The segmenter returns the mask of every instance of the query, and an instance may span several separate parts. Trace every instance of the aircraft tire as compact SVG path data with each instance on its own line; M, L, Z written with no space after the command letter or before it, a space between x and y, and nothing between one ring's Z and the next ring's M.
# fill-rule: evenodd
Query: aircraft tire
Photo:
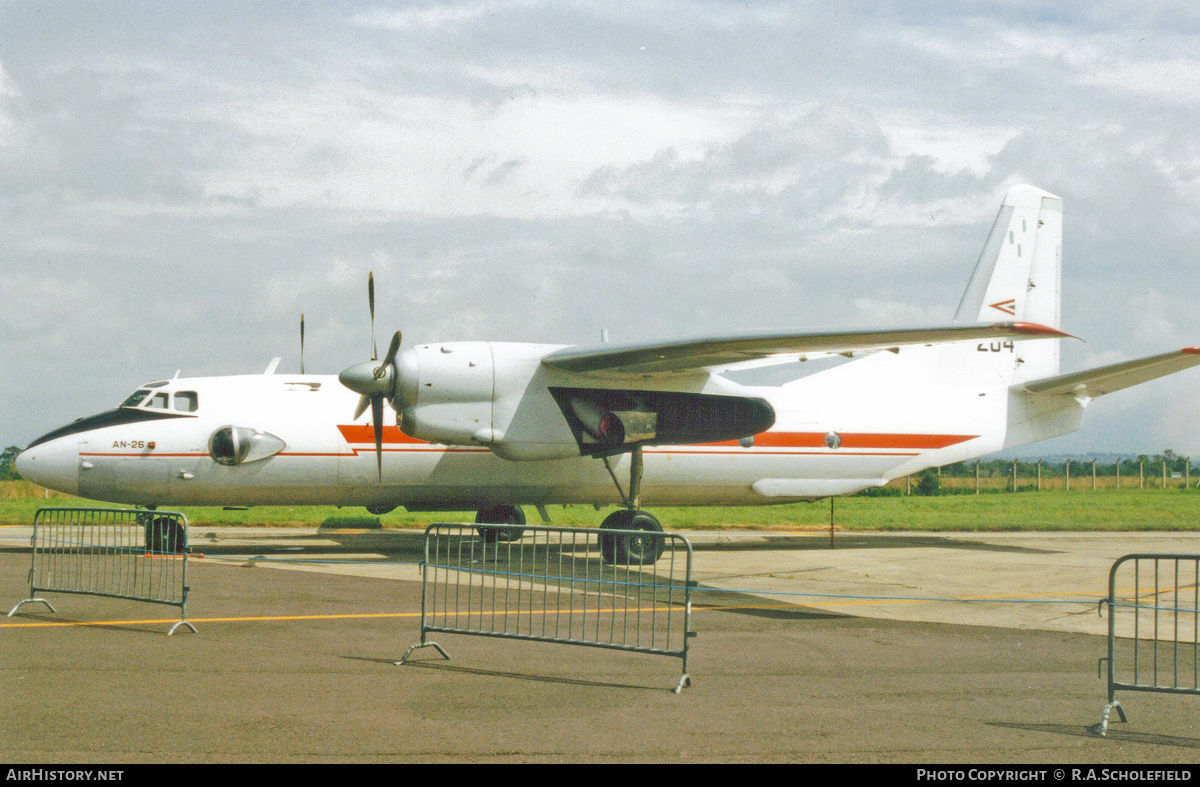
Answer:
M663 538L652 534L662 532L663 528L655 517L644 511L621 510L612 513L601 523L601 529L646 531L646 535L601 535L599 540L603 561L608 564L623 565L652 565L658 560L664 550L665 542Z
M186 533L179 521L171 517L157 517L146 523L146 547L149 552L162 554L167 553L183 553L186 549Z
M506 527L478 527L477 532L486 543L492 543L500 541L507 542L519 540L523 536L526 519L521 507L507 504L499 504L477 511L474 523L481 524L510 525Z

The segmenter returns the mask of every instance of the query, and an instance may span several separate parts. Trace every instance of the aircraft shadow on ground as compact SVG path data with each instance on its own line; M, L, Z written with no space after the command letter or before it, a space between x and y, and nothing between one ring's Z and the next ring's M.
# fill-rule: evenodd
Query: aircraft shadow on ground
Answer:
M694 590L692 596L693 609L698 611L734 614L749 617L772 620L809 621L843 619L851 616L841 613L822 610L777 600L772 600L742 592L700 587Z
M320 530L313 534L247 536L241 532L237 540L244 543L222 543L222 538L214 530L191 541L192 550L206 554L239 556L254 554L302 554L308 550L325 554L373 552L389 555L423 555L425 537L422 531L393 530L389 529L348 533ZM1058 554L1061 550L1041 549L1016 545L989 543L950 536L902 536L837 534L832 549L906 549L931 548L1026 554ZM692 544L693 552L765 552L784 551L807 552L831 550L827 538L812 536L773 536L768 534L759 538L701 541ZM563 553L587 551L586 544L560 546ZM27 546L0 546L0 551L25 551ZM275 545L270 541L287 539L288 545ZM306 540L313 542L311 547L302 544Z
M287 556L302 558L308 553L318 553L324 555L374 553L404 558L406 562L424 555L424 533L417 531L381 530L350 533L329 532L319 530L315 533L302 533L281 535L277 532L256 536L241 532L231 541L217 531L209 531L190 540L191 551L211 556Z
M489 677L498 677L542 683L578 686L642 690L657 693L663 691L663 686L649 686L615 682L599 681L531 674L489 669L465 667L458 665L449 664L442 660L417 660L408 662L402 667L432 669L464 675L475 675Z

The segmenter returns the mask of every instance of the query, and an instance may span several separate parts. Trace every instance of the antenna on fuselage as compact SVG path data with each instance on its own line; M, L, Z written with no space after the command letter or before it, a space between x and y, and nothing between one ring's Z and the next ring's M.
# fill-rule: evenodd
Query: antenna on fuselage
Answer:
M305 374L304 361L305 322L305 316L302 312L300 323L300 373L301 375Z

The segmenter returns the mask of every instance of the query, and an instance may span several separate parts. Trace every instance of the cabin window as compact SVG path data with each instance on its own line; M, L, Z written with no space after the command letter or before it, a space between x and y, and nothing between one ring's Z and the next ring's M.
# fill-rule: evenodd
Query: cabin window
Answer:
M182 412L196 412L198 408L198 396L196 392L192 391L183 391L174 393L174 410Z

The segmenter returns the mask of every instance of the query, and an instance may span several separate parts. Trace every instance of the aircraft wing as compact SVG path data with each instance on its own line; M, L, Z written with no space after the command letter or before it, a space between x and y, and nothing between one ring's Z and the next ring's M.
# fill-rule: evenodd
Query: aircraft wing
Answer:
M1061 338L1070 336L1056 329L1032 323L1011 322L1005 323L908 329L886 329L842 332L798 333L754 333L731 336L676 340L661 343L605 344L567 347L550 353L541 360L546 366L572 372L610 372L620 374L645 374L668 373L727 367L768 358L823 352L854 352L894 348L904 346L1004 338Z
M1200 364L1200 346L1176 351L1069 374L1029 381L1013 388L1018 391L1041 395L1073 395L1079 397L1093 398L1132 386Z

